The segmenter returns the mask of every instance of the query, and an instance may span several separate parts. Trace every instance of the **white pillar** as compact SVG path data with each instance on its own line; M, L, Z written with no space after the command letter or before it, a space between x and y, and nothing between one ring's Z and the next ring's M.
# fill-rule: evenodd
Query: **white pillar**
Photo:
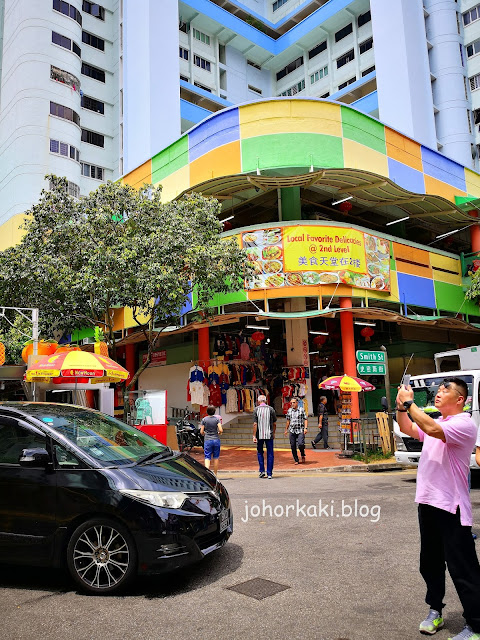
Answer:
M304 366L310 368L310 364L308 340L308 321L304 318L286 320L286 339L287 361L288 366ZM285 312L301 312L306 310L306 303L305 298L293 298L285 302ZM306 397L308 404L308 412L310 416L314 414L312 395L312 378L310 377L307 381L308 388ZM310 370L310 376L313 371Z

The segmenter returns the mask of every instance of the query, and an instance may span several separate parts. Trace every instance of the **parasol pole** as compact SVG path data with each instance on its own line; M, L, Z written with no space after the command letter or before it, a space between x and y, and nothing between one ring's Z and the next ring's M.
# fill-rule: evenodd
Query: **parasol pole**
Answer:
M32 328L33 350L33 355L34 357L38 355L38 348L39 326L39 310L35 308L36 309L32 309ZM37 386L34 381L32 384L32 398L34 402L37 400Z
M390 382L388 360L387 350L385 346L381 345L381 349L385 354L385 383L386 393L387 407L388 415L387 413L388 420L390 440L390 450L393 455L395 451L394 438L393 417L391 403L390 386Z

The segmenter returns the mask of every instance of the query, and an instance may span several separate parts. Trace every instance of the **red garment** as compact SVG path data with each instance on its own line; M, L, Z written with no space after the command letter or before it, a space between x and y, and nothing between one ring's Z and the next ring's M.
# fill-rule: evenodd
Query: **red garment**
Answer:
M213 383L209 386L210 394L209 401L212 406L219 407L222 405L221 391L221 387L215 383Z

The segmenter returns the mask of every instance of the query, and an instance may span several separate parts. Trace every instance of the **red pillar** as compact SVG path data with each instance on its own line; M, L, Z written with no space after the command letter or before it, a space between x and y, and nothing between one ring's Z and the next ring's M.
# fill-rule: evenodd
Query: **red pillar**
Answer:
M471 244L471 248L472 252L480 252L480 227L478 223L477 224L473 224L470 228ZM471 211L469 211L469 215L474 218L478 218L478 213L475 209Z
M198 358L201 364L206 364L208 368L210 357L210 349L209 328L206 327L198 329Z
M354 336L354 328L352 312L344 311L340 313L340 318L344 374L351 376L356 377L356 356ZM358 395L357 393L352 393L352 419L360 418ZM340 308L344 309L348 309L352 308L352 302L351 298L346 298L340 297Z
M125 368L129 371L129 376L127 380L127 384L133 377L137 369L135 361L135 344L126 344L125 347Z

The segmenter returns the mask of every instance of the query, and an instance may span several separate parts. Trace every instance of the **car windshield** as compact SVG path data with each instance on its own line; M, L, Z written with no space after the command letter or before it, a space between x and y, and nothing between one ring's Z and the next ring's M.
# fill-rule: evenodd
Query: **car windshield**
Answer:
M101 467L122 466L133 464L138 464L147 459L153 459L157 456L169 455L172 451L167 447L148 435L108 415L95 411L64 405L50 405L32 404L28 406L27 412L64 437L97 461Z
M427 413L438 413L434 403L438 389L443 383L445 379L446 375L432 376L412 380L411 385L414 392L415 404ZM468 396L465 405L465 411L471 411L472 405L472 399L473 375L457 375L467 384L468 390Z

